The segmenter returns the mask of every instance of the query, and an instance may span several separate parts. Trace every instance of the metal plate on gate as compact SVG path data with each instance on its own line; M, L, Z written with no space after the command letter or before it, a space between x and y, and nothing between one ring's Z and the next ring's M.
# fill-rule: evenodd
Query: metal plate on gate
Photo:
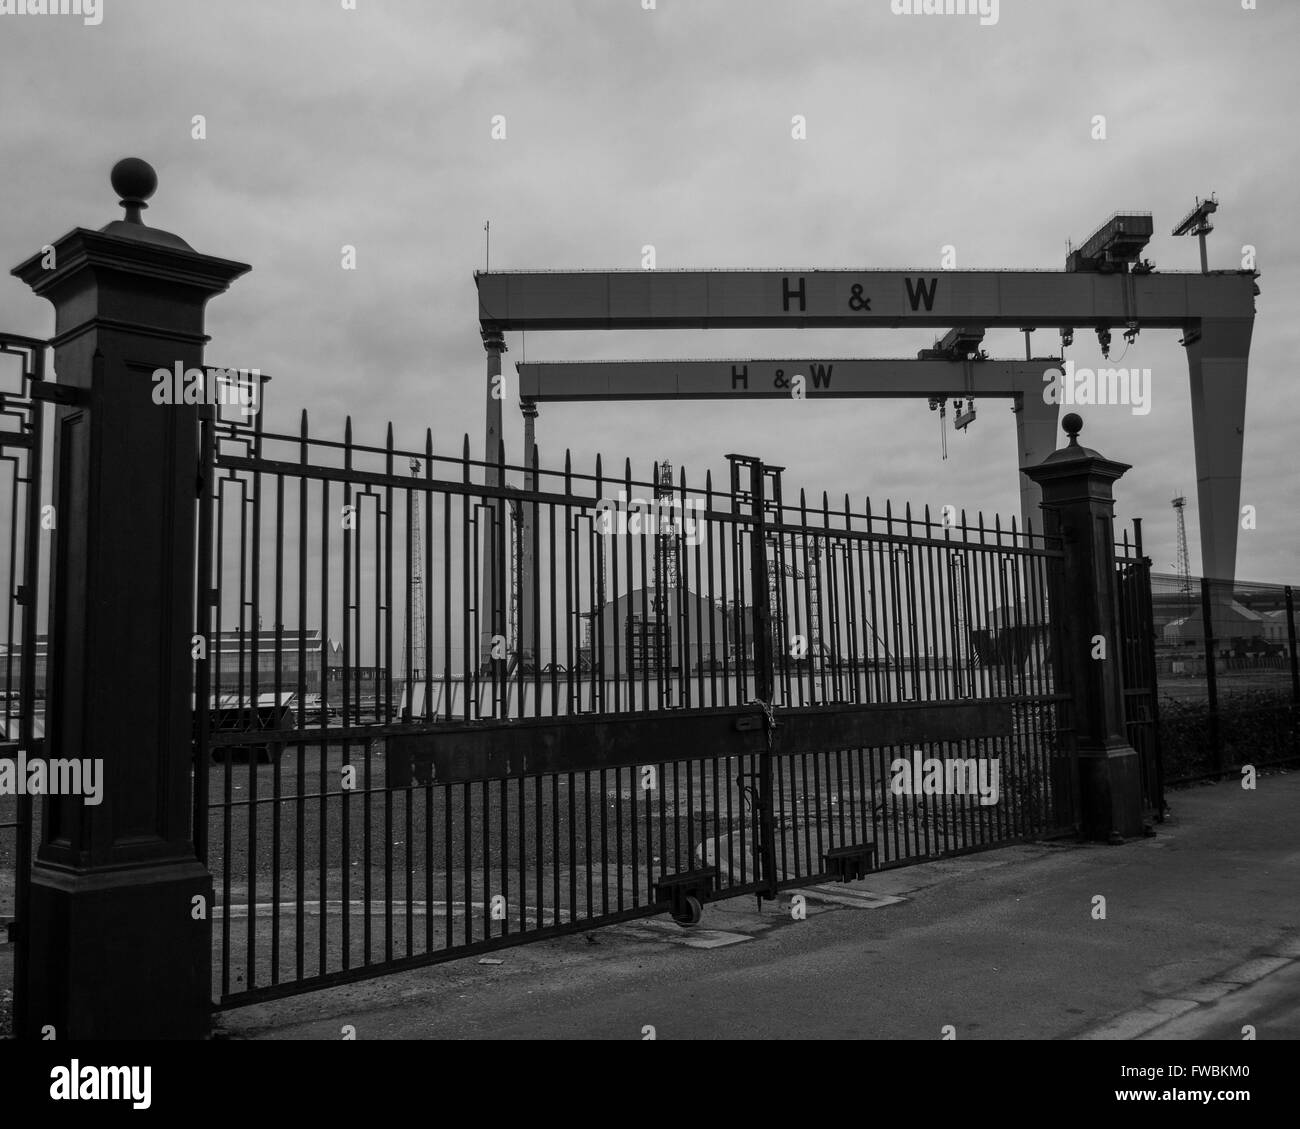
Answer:
M982 702L929 702L873 706L843 705L800 707L777 712L777 742L781 754L811 753L843 749L925 744L933 742L1011 736L1013 732L1012 704L1004 701Z
M387 741L388 779L392 787L404 787L412 783L468 782L549 773L605 769L755 753L766 747L762 727L740 733L735 725L739 709L662 711L643 715L599 715L431 726L426 732L391 736Z
M388 783L401 789L412 784L467 782L551 773L605 769L761 753L767 745L760 706L752 705L720 709L658 711L653 713L435 724L423 731L387 737ZM898 705L830 705L777 710L773 749L779 755L1009 736L1013 733L1012 704L1001 702L934 702Z

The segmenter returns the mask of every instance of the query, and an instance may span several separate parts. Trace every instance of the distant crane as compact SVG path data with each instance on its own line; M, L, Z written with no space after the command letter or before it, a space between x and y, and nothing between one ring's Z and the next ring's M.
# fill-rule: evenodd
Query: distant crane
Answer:
M769 592L769 604L774 620L782 606L777 602L781 586L778 571L782 577L798 580L808 580L808 656L816 656L815 661L822 659L820 572L821 545L816 543L806 552L805 562L808 572L787 561L775 534L769 534L767 539L769 564L768 574ZM781 646L788 650L791 641L787 638L781 642ZM782 623L781 629L784 635L790 624ZM793 537L790 544L793 549Z
M510 630L509 653L511 657L507 672L511 674L522 659L520 625L521 621L520 592L522 577L522 558L524 531L522 507L518 500L508 499L511 522L511 569L509 610Z
M405 672L402 705L403 717L411 707L420 717L424 715L422 690L414 689L427 675L422 666L426 650L426 620L423 578L423 539L421 533L421 497L416 493L412 500L411 534L412 542L412 559L408 605L411 627L411 652L408 668ZM422 467L421 461L413 456L408 463L412 479L419 479Z
M665 533L663 529L654 529L653 533L655 549L655 573L650 586L658 593L661 589L665 593L676 591L678 584L678 536ZM660 462L655 483L655 520L669 513L669 506L673 497L673 467L670 461L664 460Z
M418 680L425 674L421 666L426 649L426 616L423 583L423 540L421 534L421 501L418 495L414 498L412 521L412 535L413 543L411 589L412 639L412 663L411 678ZM422 467L421 461L413 457L408 461L412 478L419 478Z
M646 663L653 663L656 670L666 672L671 665L669 616L679 584L678 554L683 527L679 531L666 525L673 525L672 506L674 491L672 462L664 459L658 465L654 480L654 503L650 520L653 527L642 531L650 536L653 549L652 573L647 579L647 586L652 594L650 598L651 622L643 627L643 651ZM686 615L684 605L677 600L677 616Z
M1196 206L1175 227L1172 232L1173 237L1192 235L1198 236L1202 274L1208 273L1206 236L1215 229L1208 218L1219 209L1216 197L1213 193L1208 200L1196 199Z

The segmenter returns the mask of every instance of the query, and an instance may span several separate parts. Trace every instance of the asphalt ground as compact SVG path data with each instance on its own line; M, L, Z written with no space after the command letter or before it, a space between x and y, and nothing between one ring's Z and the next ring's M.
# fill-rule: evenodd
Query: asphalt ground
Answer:
M875 874L860 882L808 892L797 909L790 891L759 909L752 897L710 904L697 931L683 930L662 917L497 952L482 963L475 957L220 1014L219 1033L232 1038L335 1039L348 1027L360 1038L646 1039L746 1038L991 1039L1244 1039L1300 1039L1300 773L1262 776L1254 792L1230 782L1171 793L1171 816L1153 837L1118 846L1029 844Z

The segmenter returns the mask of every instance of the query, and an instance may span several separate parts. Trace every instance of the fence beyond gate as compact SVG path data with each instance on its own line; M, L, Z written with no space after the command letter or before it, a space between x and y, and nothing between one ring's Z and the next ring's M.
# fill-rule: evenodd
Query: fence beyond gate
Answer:
M1048 596L1061 547L994 522L902 512L782 499L780 471L734 455L727 484L604 472L488 464L450 454L381 446L312 438L305 413L298 435L269 434L255 421L207 421L200 530L198 633L207 641L196 674L195 843L217 881L217 1003L232 1006L666 911L690 923L708 900L748 893L769 898L789 887L1076 829L1068 697L1053 684Z
M0 564L5 578L3 612L3 660L0 667L4 682L0 760L41 755L44 732L43 670L38 670L38 610L45 587L42 577L40 544L43 455L43 395L50 386L45 383L45 341L0 333L0 473L0 492L8 539ZM25 932L36 814L32 797L26 793L0 796L0 920L14 952L14 1029L18 1030L22 1022L24 965L29 956Z
M1134 521L1134 540L1125 534L1116 558L1117 622L1127 741L1139 754L1144 807L1157 821L1163 822L1165 812L1163 764L1161 754L1160 708L1155 653L1155 635L1151 594L1151 560L1143 555L1141 523L1140 519Z

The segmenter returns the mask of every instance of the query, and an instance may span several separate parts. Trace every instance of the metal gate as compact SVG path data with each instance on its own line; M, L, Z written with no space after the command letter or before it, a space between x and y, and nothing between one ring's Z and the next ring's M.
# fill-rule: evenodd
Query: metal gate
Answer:
M1128 741L1139 753L1144 806L1157 822L1163 822L1166 810L1160 740L1160 723L1150 559L1143 554L1140 519L1135 519L1133 541L1126 532L1119 548L1116 563L1118 631L1124 705Z
M34 758L43 754L44 669L38 669L38 608L44 588L41 579L41 484L43 465L43 394L52 386L45 384L45 341L0 333L0 500L9 541L0 566L5 576L1 670L4 678L3 731L0 735L0 759ZM13 1030L22 1029L25 970L29 957L26 933L33 841L35 832L33 799L30 795L0 795L0 921L5 922L7 942L13 946Z
M382 446L311 438L305 412L297 436L264 433L261 418L207 421L201 501L196 717L195 841L219 892L213 935L218 1007L252 1002L663 912L689 924L709 900L749 893L769 899L783 889L1076 829L1068 696L1053 684L1048 593L1062 561L1059 545L965 515L901 512L783 501L780 470L733 455L728 486L605 472L598 458L593 473L482 463L460 453L397 450L391 428Z

